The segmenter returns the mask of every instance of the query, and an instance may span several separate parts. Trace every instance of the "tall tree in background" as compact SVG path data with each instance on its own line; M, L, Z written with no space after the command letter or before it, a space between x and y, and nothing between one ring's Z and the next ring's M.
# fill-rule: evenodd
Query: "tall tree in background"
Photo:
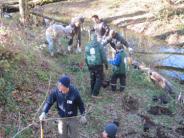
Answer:
M20 17L20 21L24 24L28 21L29 13L28 4L28 0L19 0L19 5Z

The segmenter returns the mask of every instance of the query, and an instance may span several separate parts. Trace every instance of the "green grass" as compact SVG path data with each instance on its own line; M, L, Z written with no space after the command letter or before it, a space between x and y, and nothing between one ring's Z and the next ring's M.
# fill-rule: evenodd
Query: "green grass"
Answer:
M183 30L184 32L184 24L180 24L178 25L177 26L178 31L179 30Z
M40 70L35 70L35 72L37 76L40 81L48 81L49 80L49 76L48 72Z
M143 128L140 117L136 115L137 112L147 114L147 110L152 106L159 104L152 101L152 96L158 96L166 92L156 86L151 82L149 78L146 74L134 69L130 68L127 79L127 84L126 89L124 94L129 95L133 97L138 100L139 104L139 109L134 113L128 113L124 111L122 107L121 94L110 92L110 88L105 89L101 88L100 94L103 98L100 100L95 100L91 98L90 93L90 79L88 70L86 64L83 69L80 69L71 65L71 64L82 63L84 62L84 54L71 54L64 56L58 55L57 57L51 58L46 51L47 49L35 51L34 49L35 43L29 43L23 36L23 39L18 39L14 42L20 45L22 51L15 57L16 60L14 61L13 66L10 71L6 71L8 77L0 78L0 89L2 92L2 88L6 92L4 96L7 97L8 102L6 101L8 105L6 109L6 114L9 115L9 114L21 112L22 113L22 124L27 125L32 117L38 106L45 99L46 91L42 94L34 93L35 89L39 86L42 85L47 88L49 77L50 75L52 77L51 86L55 84L58 78L61 74L65 73L70 75L72 79L72 83L78 88L86 106L86 107L91 106L93 107L91 113L87 115L88 121L88 125L81 127L83 133L87 133L89 137L94 135L92 134L99 134L103 130L103 126L108 122L113 120L112 114L109 108L112 108L112 110L117 111L120 117L121 125L122 129L128 129L128 127L132 127L138 132L142 132L142 128ZM174 117L162 116L156 116L148 115L152 117L155 122L167 126L171 125L175 122ZM18 86L24 87L19 96L25 98L24 104L20 102L15 102L16 99L12 99L11 92ZM19 137L21 138L34 136L34 131L30 128L22 133ZM172 100L166 105L171 111L176 112L176 104L174 100ZM31 99L26 99L28 89L31 89L31 91L35 97L36 101L32 101ZM15 129L6 127L6 134L9 135ZM44 69L41 64L44 60L48 65L48 69ZM54 106L51 112L50 110L50 115L56 114L56 110ZM52 132L56 132L48 124L48 129ZM25 111L31 106L32 112L30 113ZM32 32L40 33L36 27ZM176 83L173 84L178 88L182 87ZM83 42L83 45L86 45L87 37ZM107 74L111 74L111 71L108 71ZM136 125L132 126L134 122ZM177 88L177 94L179 91ZM1 99L3 96L0 95ZM42 55L39 57L40 53ZM23 95L24 92L26 96ZM15 130L17 130L16 126Z

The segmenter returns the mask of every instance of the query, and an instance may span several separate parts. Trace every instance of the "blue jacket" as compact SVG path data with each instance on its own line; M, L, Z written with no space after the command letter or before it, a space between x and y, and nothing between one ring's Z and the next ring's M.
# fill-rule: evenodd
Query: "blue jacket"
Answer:
M118 66L121 64L122 60L121 52L117 52L113 60L110 60L108 61L109 63L110 64Z
M58 111L58 113L60 116L61 117L68 117L77 116L78 111L78 107L79 109L81 114L84 114L85 111L84 104L77 89L72 86L69 87L69 92L66 94L64 94L57 89L56 87L51 90L51 94L48 97L43 109L43 112L48 113L48 112L52 105L56 102L56 106Z
M113 65L113 72L117 74L125 74L126 72L126 65L125 61L126 55L124 51L125 50L120 50L122 51L117 52L114 59L109 61L108 62Z

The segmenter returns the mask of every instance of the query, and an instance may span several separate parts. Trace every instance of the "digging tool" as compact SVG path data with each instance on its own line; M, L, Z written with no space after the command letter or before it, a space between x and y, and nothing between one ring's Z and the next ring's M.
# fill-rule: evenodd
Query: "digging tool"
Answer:
M44 127L44 121L40 121L40 125L41 133L41 138L44 138L44 130L43 125Z

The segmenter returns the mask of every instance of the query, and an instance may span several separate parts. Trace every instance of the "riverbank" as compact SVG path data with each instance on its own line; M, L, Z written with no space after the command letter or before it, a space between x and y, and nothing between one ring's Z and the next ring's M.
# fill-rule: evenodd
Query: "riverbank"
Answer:
M47 52L47 48L43 45L45 28L41 27L29 26L32 28L22 28L16 20L7 20L1 24L0 31L0 38L4 38L0 45L1 56L1 60L0 93L0 113L1 122L0 135L2 137L11 137L28 125L33 124L33 126L28 128L19 135L19 137L39 137L40 133L39 122L39 114L38 109L48 93L48 89L54 86L59 76L63 73L69 74L72 79L72 83L76 85L80 92L84 101L87 112L88 125L84 126L80 126L80 134L82 138L98 138L103 129L104 125L108 122L116 119L121 123L118 132L118 138L127 137L133 138L146 137L159 137L162 135L167 136L172 135L173 137L183 137L183 133L179 130L183 130L183 126L178 123L182 121L183 111L182 105L178 104L162 90L154 85L146 74L130 67L127 78L127 84L124 93L112 93L110 87L105 89L101 88L100 95L104 98L100 99L92 99L89 93L90 85L89 73L87 67L84 63L83 53L79 54L72 54L64 56L60 55L51 58ZM44 136L50 138L55 138L59 137L57 130L57 124L53 121L45 122L44 129ZM144 117L148 118L154 125L149 127L150 133L144 132ZM177 95L183 88L182 86L172 81L172 83L178 89L174 89ZM53 109L49 112L48 117L58 117L56 110ZM84 32L82 43L84 45L88 42L87 36ZM107 80L110 76L111 72L110 70L106 72L107 75ZM154 97L158 97L159 101L154 101ZM161 100L160 97L167 97L167 99ZM80 69L79 65L85 65ZM12 53L15 52L15 54L7 54L8 53Z
M100 99L92 99L89 93L90 83L89 73L87 67L84 63L84 53L65 55L67 56L58 55L55 57L50 57L47 51L47 47L43 44L45 40L45 28L42 26L32 26L26 27L20 26L19 22L17 21L18 17L13 18L12 20L5 20L0 23L0 39L1 37L0 47L1 58L0 71L0 137L12 137L19 131L25 127L33 123L32 127L29 127L18 136L23 138L40 136L40 131L39 116L41 112L37 112L40 106L47 96L49 89L54 86L59 76L64 73L69 74L72 79L72 82L77 86L84 101L87 112L88 123L84 126L80 126L80 132L81 138L99 138L105 124L110 121L116 119L120 122L120 126L118 130L117 138L130 138L167 137L172 138L184 136L183 132L184 128L183 123L183 105L178 103L168 95L161 89L155 86L146 74L131 67L127 75L127 84L124 93L112 93L110 87L105 89L101 88L100 95L104 98ZM54 121L45 122L44 129L44 136L50 138L58 138L57 125ZM51 7L47 14L58 16L56 17L70 19L69 12L63 17L53 9L52 5L56 5L60 3L50 4ZM172 84L176 87L175 91L177 95L182 91L184 86L177 83L172 80ZM57 112L54 108L49 112L48 117L58 117ZM86 44L88 40L87 34L83 32L82 46ZM88 7L82 2L80 6L84 9ZM107 80L110 76L111 72L110 70L106 72L107 75ZM148 125L149 132L145 132L145 126ZM88 3L92 3L96 1L88 1ZM84 65L82 68L78 65ZM74 1L73 5L76 6ZM59 11L60 9L55 8ZM67 4L62 6L67 6Z

